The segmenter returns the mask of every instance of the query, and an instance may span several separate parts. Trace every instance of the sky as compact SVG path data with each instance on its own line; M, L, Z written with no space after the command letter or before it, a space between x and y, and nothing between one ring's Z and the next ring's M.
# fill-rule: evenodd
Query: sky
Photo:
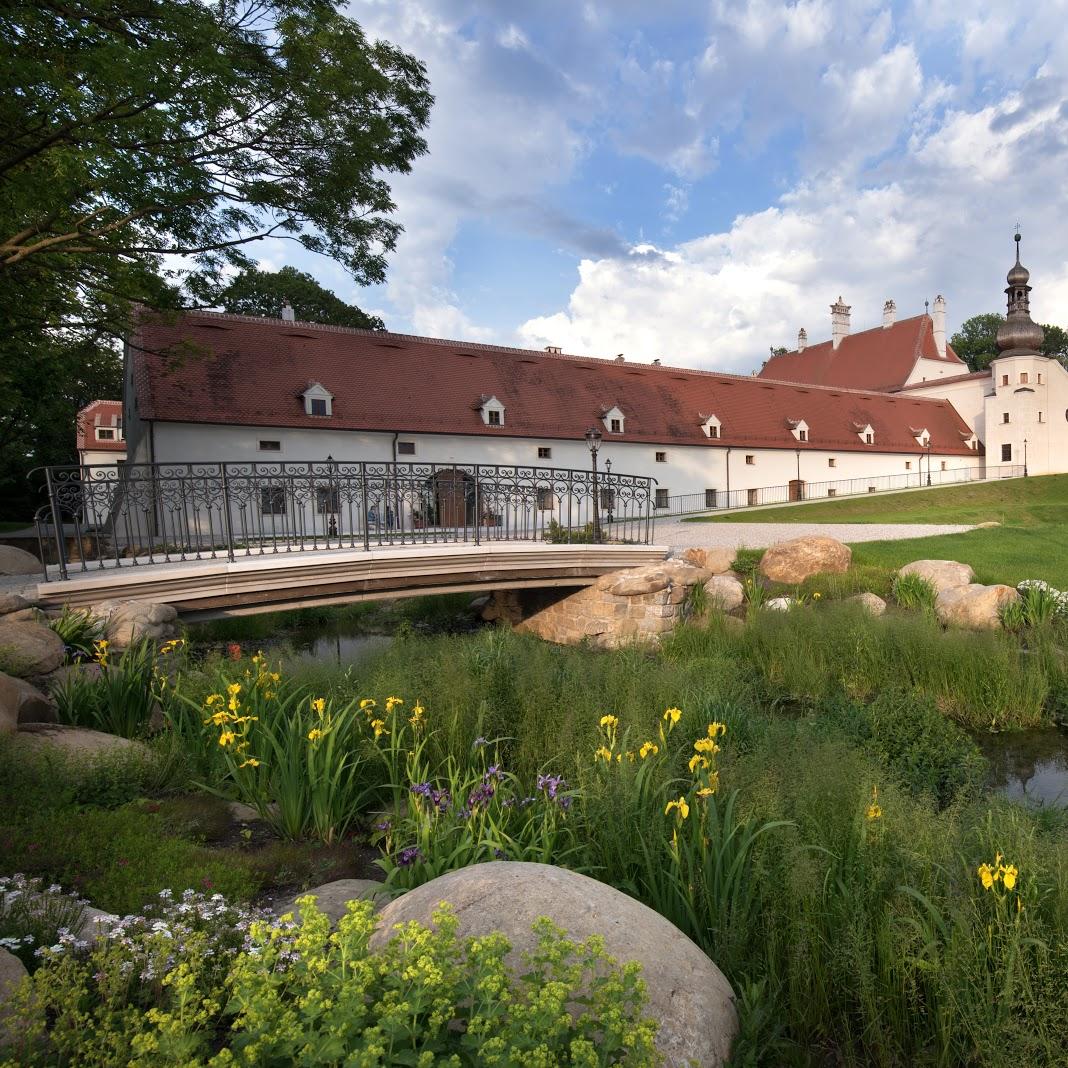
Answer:
M370 36L388 39L424 61L436 101L426 135L430 151L393 182L397 219L406 229L390 259L386 284L360 291L332 261L267 246L260 262L271 269L290 261L400 332L604 356L744 373L758 369L771 346L794 347L801 326L812 343L830 337L830 305L839 295L851 306L853 331L879 325L885 299L895 299L899 317L917 314L940 292L947 300L950 333L971 314L1004 310L1004 277L1013 259L1013 228L1021 226L1023 261L1032 273L1034 319L1068 324L1068 0L928 0L890 5L853 0L714 0L704 4L626 0L351 0L348 10Z

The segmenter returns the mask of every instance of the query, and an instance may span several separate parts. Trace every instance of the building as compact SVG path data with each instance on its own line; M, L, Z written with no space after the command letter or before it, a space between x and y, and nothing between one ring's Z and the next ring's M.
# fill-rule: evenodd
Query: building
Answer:
M119 400L94 400L80 410L77 417L76 442L80 466L121 463L126 459L126 444L124 434L122 411L123 405Z

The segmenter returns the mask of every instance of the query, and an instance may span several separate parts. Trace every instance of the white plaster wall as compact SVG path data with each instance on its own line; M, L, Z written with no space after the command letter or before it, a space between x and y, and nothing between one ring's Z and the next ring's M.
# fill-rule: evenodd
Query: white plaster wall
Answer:
M985 407L987 393L992 392L991 378L979 378L941 384L936 381L926 384L920 388L910 389L907 396L918 396L948 400L954 407L960 416L985 444L986 438Z
M79 450L79 463L84 466L112 464L124 461L126 457L125 452L108 451L89 449Z
M1068 373L1058 362L1041 357L1020 356L999 358L992 365L994 391L985 400L988 433L987 458L991 472L1026 462L1030 474L1039 475L1068 471ZM1002 448L1006 445L1011 448L1011 460L1002 460ZM1021 374L1029 376L1026 384L1021 381ZM1004 420L1006 412L1010 418L1008 424Z
M967 369L964 365L937 360L933 360L921 357L918 361L904 384L909 385L925 381L930 381L966 373Z
M156 423L154 430L156 461L161 462L257 461L323 461L329 455L338 461L392 461L394 434L341 431ZM807 483L896 475L927 475L927 455L918 445L914 453L886 453L874 448L865 451L801 450L731 446L729 454L731 497L738 491L784 485L799 477ZM606 434L599 453L600 471L610 459L614 473L651 477L673 497L694 494L702 499L694 506L702 506L706 489L724 494L727 488L728 448L721 444L674 446L614 441ZM500 437L399 433L398 441L415 443L415 455L397 455L400 462L470 463L590 469L590 453L584 441L509 437L505 426ZM943 457L934 452L931 461L932 471L967 469L982 470L981 456L954 455ZM281 441L282 452L262 452L257 446L261 439ZM551 448L551 459L538 459L538 446ZM666 462L656 462L655 454L666 453ZM745 464L746 454L753 455L754 464Z

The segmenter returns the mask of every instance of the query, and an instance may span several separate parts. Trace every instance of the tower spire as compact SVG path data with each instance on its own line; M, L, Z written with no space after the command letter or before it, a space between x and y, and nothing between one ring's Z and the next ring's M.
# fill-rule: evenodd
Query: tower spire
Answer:
M1016 260L1006 277L1007 314L1005 323L998 329L997 342L1002 355L1038 355L1044 338L1044 330L1031 320L1029 308L1029 295L1032 288L1029 283L1029 272L1020 261L1021 232L1018 223L1013 237L1016 247Z

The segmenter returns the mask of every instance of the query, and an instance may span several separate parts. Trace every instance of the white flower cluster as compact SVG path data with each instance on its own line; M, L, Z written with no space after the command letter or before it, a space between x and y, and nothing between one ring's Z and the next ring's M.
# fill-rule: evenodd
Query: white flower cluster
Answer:
M1018 592L1022 595L1029 589L1040 590L1049 596L1054 602L1054 612L1057 617L1068 619L1068 591L1062 591L1058 590L1042 579L1027 579L1020 582L1017 586Z

